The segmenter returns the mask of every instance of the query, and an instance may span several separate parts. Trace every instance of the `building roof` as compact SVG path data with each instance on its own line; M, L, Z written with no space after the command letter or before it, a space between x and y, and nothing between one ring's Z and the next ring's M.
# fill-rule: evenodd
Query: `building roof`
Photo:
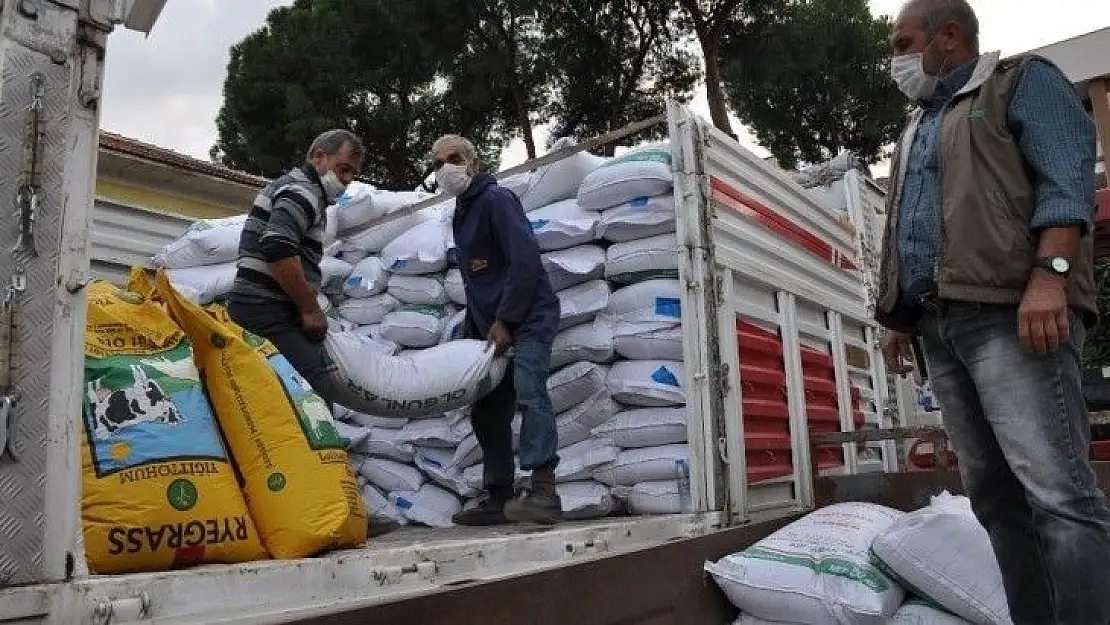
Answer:
M168 166L206 175L236 183L260 188L269 182L267 178L225 167L211 162L205 161L171 150L102 130L99 134L99 145L101 149L106 150Z
M1080 90L1084 98L1089 97L1085 86L1092 80L1110 77L1110 26L1101 29L1031 50L1029 52L1042 56L1057 64Z

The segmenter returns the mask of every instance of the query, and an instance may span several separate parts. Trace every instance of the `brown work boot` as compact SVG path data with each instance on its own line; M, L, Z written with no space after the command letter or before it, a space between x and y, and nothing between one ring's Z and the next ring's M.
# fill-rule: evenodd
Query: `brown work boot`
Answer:
M533 472L530 482L530 487L520 498L512 500L505 504L504 513L508 520L523 523L534 523L548 525L560 522L563 517L561 500L556 490L554 469L541 469Z
M506 524L509 522L505 515L505 505L514 497L514 491L512 487L494 487L480 499L477 506L460 512L452 517L453 524L467 526L489 526Z

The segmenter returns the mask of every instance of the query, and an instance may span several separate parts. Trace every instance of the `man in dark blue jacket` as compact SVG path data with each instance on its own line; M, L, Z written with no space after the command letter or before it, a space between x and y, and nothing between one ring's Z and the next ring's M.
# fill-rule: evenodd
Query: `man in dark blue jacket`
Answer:
M499 355L512 348L512 363L502 383L473 406L471 417L473 428L484 457L484 485L487 495L478 506L454 516L454 522L461 525L493 525L510 521L552 524L562 519L561 502L555 488L558 441L553 410L546 384L549 373L551 345L558 328L560 307L542 263L539 248L519 200L512 192L499 186L491 175L481 172L478 155L471 141L456 135L446 135L433 145L433 166L439 190L458 199L452 227L467 300L466 337L485 339ZM519 498L514 498L515 466L511 424L518 405L523 418L519 444L520 467L532 472L529 489Z

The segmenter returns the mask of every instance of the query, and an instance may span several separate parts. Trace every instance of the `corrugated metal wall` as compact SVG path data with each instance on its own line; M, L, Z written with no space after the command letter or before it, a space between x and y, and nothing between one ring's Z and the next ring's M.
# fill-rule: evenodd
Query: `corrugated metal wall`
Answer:
M98 197L94 204L90 251L92 276L121 284L125 281L129 268L133 265L148 266L152 256L183 233L192 221L183 217L149 211L117 203Z

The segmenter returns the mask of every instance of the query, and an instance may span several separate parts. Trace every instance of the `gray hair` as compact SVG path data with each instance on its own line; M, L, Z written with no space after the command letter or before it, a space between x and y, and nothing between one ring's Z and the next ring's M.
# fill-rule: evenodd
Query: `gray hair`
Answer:
M964 37L964 42L970 51L977 54L979 50L979 22L977 16L967 0L911 0L906 9L914 9L922 18L926 36L931 39L939 34L942 27L949 22L956 22Z
M470 140L460 135L454 134L449 134L441 137L434 142L431 149L433 155L437 153L442 149L448 146L457 146L460 154L468 163L472 163L475 167L480 163L479 155L475 146Z
M333 129L324 132L315 138L308 150L305 157L307 164L312 162L316 153L321 152L330 155L338 153L346 144L350 143L352 153L358 157L362 157L365 152L362 141L356 134L344 129Z

